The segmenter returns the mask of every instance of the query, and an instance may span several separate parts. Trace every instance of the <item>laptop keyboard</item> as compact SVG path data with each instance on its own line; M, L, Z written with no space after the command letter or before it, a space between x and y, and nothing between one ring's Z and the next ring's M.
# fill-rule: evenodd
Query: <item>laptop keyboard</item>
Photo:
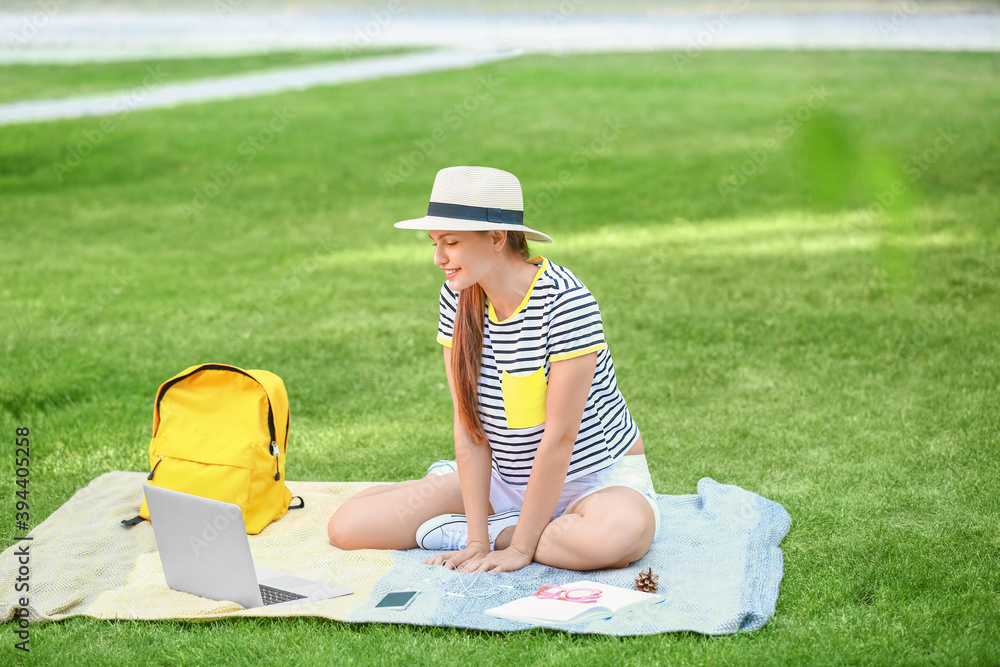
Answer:
M259 584L262 599L265 606L305 598L306 596L275 588Z

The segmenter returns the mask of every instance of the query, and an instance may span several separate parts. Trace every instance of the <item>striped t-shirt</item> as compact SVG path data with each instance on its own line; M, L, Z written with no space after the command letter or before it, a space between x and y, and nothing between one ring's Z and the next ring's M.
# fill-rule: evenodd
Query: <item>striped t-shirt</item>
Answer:
M572 272L541 257L537 257L530 262L540 267L524 299L513 315L499 323L491 303L484 310L484 342L479 390L480 416L492 450L493 466L504 480L513 485L526 485L545 426L545 393L551 363L597 351L596 369L566 478L570 480L608 467L625 454L638 438L638 429L618 388L612 361L605 338L598 304L591 293ZM445 283L440 291L438 341L450 348L459 295Z

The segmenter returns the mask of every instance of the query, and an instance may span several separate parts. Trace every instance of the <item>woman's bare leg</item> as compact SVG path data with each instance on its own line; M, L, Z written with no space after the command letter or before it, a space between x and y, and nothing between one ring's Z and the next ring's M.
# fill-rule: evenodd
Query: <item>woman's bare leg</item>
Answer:
M580 571L623 567L643 557L649 549L655 537L655 516L647 500L637 491L628 487L616 486L600 490L585 497L569 509L566 514L550 522L542 534L534 556L535 561L551 566ZM496 548L501 549L509 545L514 530L510 528L500 533L496 541Z
M416 547L415 532L423 522L437 515L449 513L465 513L457 472L439 476L434 476L366 489L345 501L329 520L328 534L331 544L342 549L376 548L381 549L407 549Z
M392 492L397 489L418 483L422 480L406 480L390 484L377 484L364 489L351 496L350 500L377 495L388 492Z

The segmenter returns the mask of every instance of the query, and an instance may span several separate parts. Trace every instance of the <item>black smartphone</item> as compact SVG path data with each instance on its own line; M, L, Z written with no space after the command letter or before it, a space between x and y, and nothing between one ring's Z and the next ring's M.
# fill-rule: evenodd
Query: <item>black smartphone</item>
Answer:
M406 609L417 595L418 591L400 591L396 592L391 592L385 595L375 606L378 609L390 609L401 610Z

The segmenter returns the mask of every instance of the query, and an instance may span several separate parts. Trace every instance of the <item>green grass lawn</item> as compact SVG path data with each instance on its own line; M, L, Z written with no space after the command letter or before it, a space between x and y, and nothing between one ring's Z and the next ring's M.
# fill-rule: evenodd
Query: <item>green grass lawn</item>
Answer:
M672 54L526 57L479 68L112 117L0 128L0 431L8 444L7 479L14 482L13 441L16 427L31 428L31 519L35 525L101 472L146 469L153 396L160 382L193 363L216 361L275 371L288 386L293 413L287 475L297 480L397 480L413 477L451 450L451 408L435 333L440 276L425 235L393 229L393 221L422 215L438 167L480 163L511 170L523 180L530 224L557 239L534 250L571 269L595 292L621 387L644 437L654 481L660 493L691 493L704 475L782 502L794 521L784 542L785 574L774 617L761 631L712 638L686 633L624 639L539 631L505 634L403 626L358 626L313 619L244 620L183 624L73 620L33 626L32 656L41 661L112 665L279 661L323 664L360 662L470 663L488 656L503 664L997 664L1000 654L1000 465L997 461L1000 329L1000 56L984 54L707 52L679 67ZM0 506L0 538L15 536L12 494ZM13 661L13 637L7 636L0 654Z
M404 49L367 49L363 51L345 49L333 51L311 51L307 50L212 58L172 58L102 63L15 65L0 67L0 103L120 92L136 96L153 87L187 81L193 79L270 70L325 63L368 55L381 55L400 52Z

